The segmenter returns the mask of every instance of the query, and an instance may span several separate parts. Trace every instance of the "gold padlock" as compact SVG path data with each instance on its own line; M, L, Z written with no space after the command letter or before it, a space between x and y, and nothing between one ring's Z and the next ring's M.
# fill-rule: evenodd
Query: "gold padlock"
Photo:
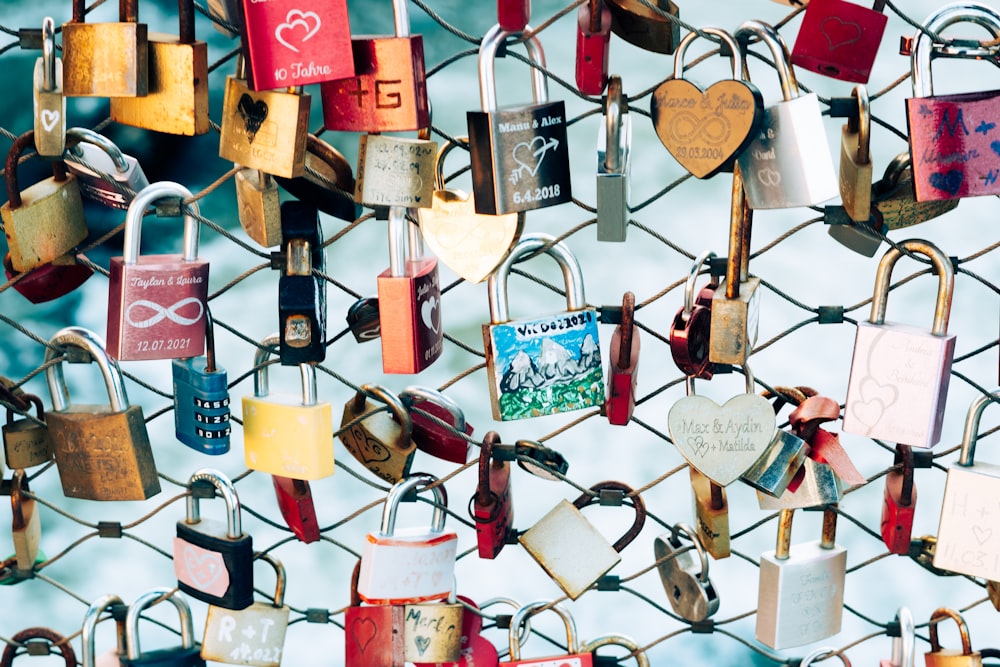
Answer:
M926 667L982 667L982 657L980 652L972 650L968 628L966 622L957 611L943 607L935 610L930 619L928 628L931 647L930 651L925 653L925 659ZM938 641L938 622L949 618L953 620L959 625L962 649L944 649Z
M282 240L279 190L277 184L269 174L260 170L243 167L235 175L237 206L241 227L252 240L264 247L272 247L280 245Z
M171 134L192 136L207 133L209 128L208 54L206 42L195 39L194 0L178 0L179 36L157 33L149 34L148 49L148 93L141 97L113 97L110 102L110 115L113 121L132 126Z
M715 483L693 467L689 467L695 513L697 534L706 551L716 560L729 557L731 553L728 505L725 488Z
M38 555L41 529L40 519L35 500L31 498L24 497L23 493L29 490L24 470L18 469L13 473L10 490L13 517L12 528L12 534L15 551L16 566L18 570L32 570Z
M66 100L62 90L62 59L56 56L54 33L54 20L50 17L45 17L42 24L43 56L36 59L33 77L33 96L35 149L40 156L55 158L61 157L65 148L66 132Z
M405 605L403 632L405 661L416 663L454 663L460 659L462 646L462 627L464 608L462 604L456 601L453 591L446 602L433 602Z
M842 135L839 180L840 192L844 208L851 219L856 222L868 222L871 215L871 197L873 174L873 167L870 154L870 137L871 121L868 92L865 86L859 84L852 90L852 97L857 98L858 108L857 113L849 116L848 123L842 126Z
M417 444L411 439L411 423L409 412L397 396L382 386L365 384L357 394L345 405L339 438L351 454L376 475L387 482L395 483L408 476ZM379 406L368 402L368 396L377 398L386 404L395 416L395 420ZM344 430L344 426L361 418L357 423Z
M148 91L148 37L146 24L138 22L138 0L119 0L119 23L85 23L86 0L72 0L72 21L62 24L63 74L63 91L66 96L93 97L133 97L146 95Z
M14 413L8 406L6 423L2 428L2 436L6 463L13 470L27 468L42 464L52 460L51 441L47 427L44 422L44 411L41 399L37 396L30 394L24 394L23 399L35 406L35 419L14 420Z

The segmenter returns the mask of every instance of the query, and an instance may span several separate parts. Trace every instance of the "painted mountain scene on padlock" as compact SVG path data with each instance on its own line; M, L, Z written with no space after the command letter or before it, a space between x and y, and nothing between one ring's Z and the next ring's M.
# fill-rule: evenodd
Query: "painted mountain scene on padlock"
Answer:
M603 403L605 393L595 312L587 310L548 318L513 322L489 327L494 372L491 378L501 419L506 420L526 418L592 407Z

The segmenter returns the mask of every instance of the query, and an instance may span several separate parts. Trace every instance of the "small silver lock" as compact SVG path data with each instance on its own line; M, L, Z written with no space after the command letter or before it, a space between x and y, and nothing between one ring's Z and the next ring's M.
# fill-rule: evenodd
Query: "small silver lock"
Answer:
M669 532L657 537L654 542L654 552L661 581L673 610L682 618L692 622L704 621L719 609L719 598L709 577L709 564L707 555L695 530L682 523L676 523ZM699 556L699 563L696 564L690 550L684 549L679 533L690 539Z
M899 626L901 636L893 637L891 659L882 659L879 667L914 667L915 659L915 626L912 614L907 607L900 607L895 617L895 621Z
M631 120L628 110L627 98L622 91L621 76L613 75L609 79L604 112L605 123L601 125L597 143L596 213L597 225L597 240L605 242L622 242L626 240L629 212L628 205L630 185L631 157Z
M67 143L72 144L63 155L68 170L77 176L82 196L115 209L127 210L135 194L146 188L149 182L136 158L123 153L118 146L105 136L83 127L74 127L67 130Z

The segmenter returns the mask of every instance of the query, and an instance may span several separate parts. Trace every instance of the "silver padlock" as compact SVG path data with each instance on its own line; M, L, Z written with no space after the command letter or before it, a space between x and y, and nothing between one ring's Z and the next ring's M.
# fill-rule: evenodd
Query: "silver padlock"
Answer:
M438 147L437 142L423 139L414 139L378 134L363 134L359 140L359 150L357 176L354 195L355 201L369 207L384 206L394 206L416 208L430 208L432 204Z
M743 173L748 202L752 209L770 209L814 205L837 196L839 188L816 93L802 94L799 89L787 46L774 27L759 21L752 20L742 23L735 33L742 51L746 52L750 39L759 38L770 50L780 79L783 101L767 108L758 135L737 158Z
M563 667L585 667L591 664L591 655L582 653L574 620L568 611L560 605L542 601L529 602L519 609L511 619L509 633L509 650L508 661L500 662L498 667L522 667L556 665ZM520 651L523 636L527 633L521 630L534 614L538 614L542 610L550 610L558 614L563 621L566 631L566 654L545 659L522 660Z
M124 608L125 604L118 595L111 594L105 594L93 601L85 614L81 631L82 667L119 667L121 658L125 656L127 649L125 643L125 617L120 615L115 618L117 643L116 648L99 656L96 655L95 643L97 626L101 619L102 614L106 611L113 611L112 607Z
M118 146L105 136L83 127L76 127L67 129L67 143L72 145L63 154L67 169L77 176L82 195L107 206L123 210L127 210L135 194L147 187L149 182L136 158L123 153Z
M899 626L901 636L893 637L891 659L882 659L879 667L914 667L915 661L915 626L912 614L907 607L900 607L895 617L895 621Z
M991 396L980 396L971 404L966 418L961 452L958 461L948 469L933 563L935 567L992 581L1000 580L1000 532L991 527L994 523L986 518L995 510L1000 492L1000 465L974 461L980 421L984 409L1000 398L1000 390L995 390Z
M776 549L761 554L755 637L772 649L779 650L811 643L831 636L840 631L843 609L844 585L846 570L846 549L835 544L837 510L828 506L823 513L822 539L791 546L791 534L793 510L781 510Z
M609 78L604 113L604 121L599 131L597 143L596 213L597 224L597 240L607 242L625 242L629 215L628 205L630 185L631 157L631 120L628 110L627 99L622 90L621 76L614 75Z
M852 664L846 654L842 653L836 653L837 649L832 647L822 647L814 650L802 658L799 667L811 667L814 663L825 659L835 654L840 660L845 667L852 667Z
M780 428L775 431L774 436L763 454L739 479L761 492L776 498L780 498L807 458L808 448L806 442L792 432ZM777 413L785 401L776 399L775 412Z
M932 448L940 439L956 337L947 333L954 285L954 270L949 257L929 241L906 240L886 252L879 263L869 320L858 324L843 420L843 431L854 434L922 448ZM903 250L930 258L939 279L933 324L930 332L908 325L884 321L892 269L903 254Z
M657 537L654 542L654 553L660 578L669 601L675 613L691 622L703 621L715 613L719 607L719 598L709 577L709 564L707 555L696 532L686 524L678 523L673 526L670 532ZM699 556L700 563L696 564L690 550L685 549L679 537L680 533L690 539Z
M842 482L830 464L819 462L807 456L803 464L803 478L795 491L786 490L780 497L776 498L771 495L757 491L759 509L770 511L789 509L801 509L839 503L842 497Z
M175 608L179 617L181 647L160 649L145 655L154 655L165 662L186 665L190 667L205 667L205 662L200 658L199 649L195 639L191 609L185 597L177 589L166 587L157 587L143 594L134 600L127 613L125 637L126 647L126 657L129 665L140 664L144 656L141 649L138 632L140 615L151 607L163 601L169 601Z

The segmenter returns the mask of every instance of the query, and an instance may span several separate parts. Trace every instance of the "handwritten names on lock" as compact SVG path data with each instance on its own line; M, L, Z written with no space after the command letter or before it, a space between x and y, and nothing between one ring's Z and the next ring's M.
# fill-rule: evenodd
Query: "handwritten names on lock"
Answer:
M359 575L358 592L362 600L371 604L412 604L446 598L451 591L454 583L454 571L458 536L454 533L431 533L428 528L396 530L393 535L369 534L363 550Z
M977 463L971 468L953 465L948 472L933 566L940 568L993 581L1000 580L1000 502L997 491L1000 480L1000 467L991 464Z
M406 605L404 613L404 654L408 660L416 662L446 660L451 652L449 648L460 647L462 638L462 622L463 616L462 607L448 604L422 604L420 605Z
M360 137L358 164L358 177L356 181L355 198L365 206L393 206L429 208L432 204L437 143L432 141L409 139L389 136L365 134Z
M254 667L278 667L281 661L289 612L287 607L276 607L263 603L255 603L245 610L235 611L213 605L209 607L203 644L203 656L210 660Z

